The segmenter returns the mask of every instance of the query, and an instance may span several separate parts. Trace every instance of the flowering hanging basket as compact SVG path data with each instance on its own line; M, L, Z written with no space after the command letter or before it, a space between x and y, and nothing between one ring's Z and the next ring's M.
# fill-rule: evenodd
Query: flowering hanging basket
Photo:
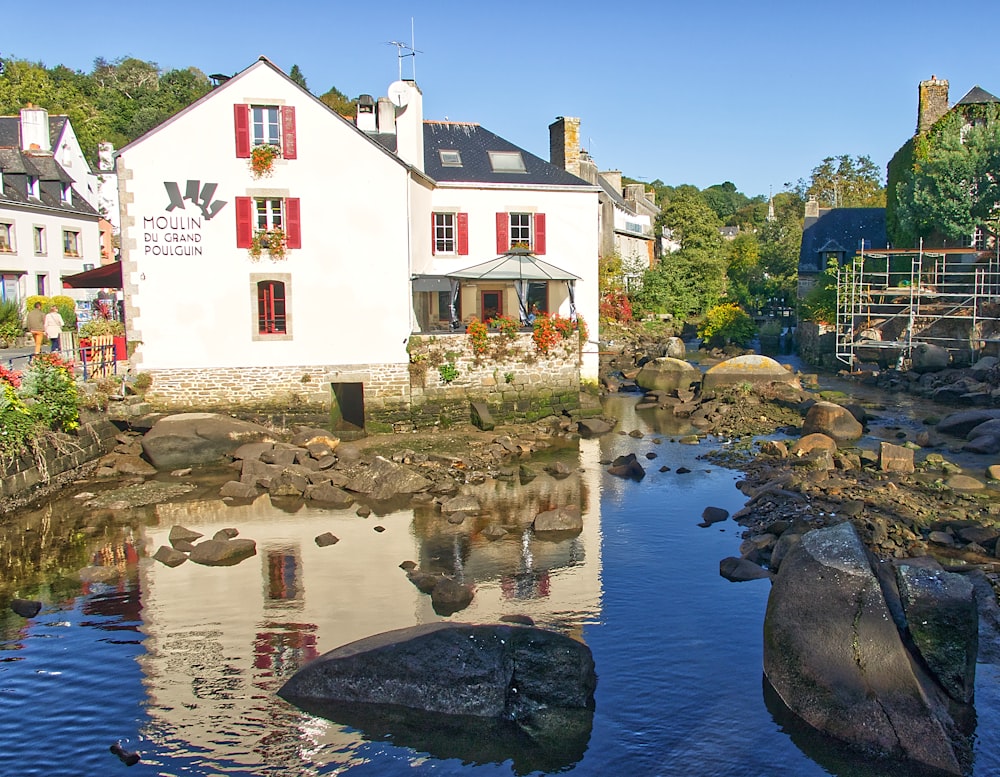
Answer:
M284 260L287 256L287 237L284 231L278 228L268 230L258 230L254 233L248 253L252 261L259 261L263 252L267 251L273 261Z
M252 148L249 164L251 172L254 178L258 179L272 176L274 162L280 155L280 149L276 146L268 144L264 144Z

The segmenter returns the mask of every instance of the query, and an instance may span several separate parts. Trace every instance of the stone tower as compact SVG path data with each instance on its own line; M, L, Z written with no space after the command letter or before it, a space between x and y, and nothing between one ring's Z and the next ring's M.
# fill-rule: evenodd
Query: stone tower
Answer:
M929 80L921 81L919 85L917 134L923 134L937 121L947 113L949 109L948 101L949 83L946 79L938 79L933 74Z
M550 143L550 163L575 175L580 177L580 119L575 117L557 117L556 121L549 125Z

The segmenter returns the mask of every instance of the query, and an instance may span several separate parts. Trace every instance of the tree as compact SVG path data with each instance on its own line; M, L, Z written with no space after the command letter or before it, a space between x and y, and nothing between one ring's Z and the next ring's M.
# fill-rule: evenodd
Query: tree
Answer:
M797 295L797 276L802 237L802 226L804 214L804 203L797 191L779 192L773 199L775 218L765 223L758 233L760 252L760 268L764 282L761 295L765 301L762 307L774 306L791 307Z
M297 64L294 63L289 73L289 78L304 89L308 90L306 79Z
M676 194L657 217L659 226L672 232L674 239L680 242L682 248L694 248L717 251L721 248L722 240L719 230L722 224L717 214L709 206L695 188L694 191L682 191Z
M882 183L882 172L867 155L855 157L848 155L824 158L821 164L813 169L809 182L800 179L796 189L797 193L804 199L814 197L818 200L820 207L885 207L885 189Z
M702 198L724 223L734 225L736 214L750 201L747 196L737 191L736 186L731 182L727 181L723 183L711 186L701 192Z
M325 104L338 114L346 116L353 116L356 110L356 100L351 100L344 94L335 87L331 87L327 92L319 96L320 101Z

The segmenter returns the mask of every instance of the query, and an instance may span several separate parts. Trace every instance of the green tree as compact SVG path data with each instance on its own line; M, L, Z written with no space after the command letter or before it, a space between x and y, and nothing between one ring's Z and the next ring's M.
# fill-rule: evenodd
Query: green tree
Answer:
M356 101L349 98L335 87L331 87L327 92L319 96L319 100L325 104L338 114L346 116L353 116L356 110Z
M802 226L804 215L804 202L796 191L779 192L773 199L775 219L766 221L758 233L760 253L760 267L763 280L763 287L759 294L765 301L761 307L772 305L791 307L797 295L797 275L802 236Z
M767 298L766 280L761 262L760 247L757 235L752 232L740 232L735 238L726 244L724 254L726 259L727 291L727 298L750 310L757 310L764 306Z
M294 64L289 72L289 78L304 89L308 90L306 79L297 64Z
M729 225L736 225L736 214L750 201L747 196L737 191L736 186L731 182L727 181L723 183L710 186L701 192L702 197L708 206L716 213L720 220Z
M715 252L721 250L722 240L719 230L723 223L695 188L694 191L678 191L667 205L663 209L658 217L658 224L665 230L670 230L673 236L681 245L682 249L702 249Z
M861 156L840 155L823 159L820 165L814 168L809 181L800 180L796 188L799 195L804 199L814 197L818 200L820 207L884 207L886 197L880 168L866 155Z

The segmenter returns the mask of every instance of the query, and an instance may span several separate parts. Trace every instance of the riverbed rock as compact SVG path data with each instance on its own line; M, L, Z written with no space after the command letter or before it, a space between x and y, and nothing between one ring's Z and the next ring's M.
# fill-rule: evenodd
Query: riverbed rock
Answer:
M188 560L188 555L177 548L164 545L161 545L153 555L152 558L168 567L176 567Z
M394 705L436 713L510 720L527 725L538 713L554 714L560 709L593 709L596 675L590 651L585 645L560 634L525 626L434 623L379 634L338 648L303 666L277 692L289 702L314 701Z
M634 453L629 453L615 458L607 471L611 474L620 477L632 479L638 481L642 480L645 475L645 470L638 461Z
M187 528L181 525L173 525L168 535L168 540L172 546L176 546L177 542L182 541L193 542L203 537L202 533Z
M190 554L190 560L206 566L232 566L256 554L256 543L252 539L212 539L201 542L194 546Z
M169 470L175 468L215 462L232 453L243 443L271 439L271 433L265 427L217 413L182 413L161 418L142 438L142 448L145 455L157 470Z
M803 422L802 431L803 436L815 433L822 433L839 443L853 441L859 439L863 433L863 427L847 409L835 403L824 401L820 401L810 407Z
M702 518L702 522L699 526L706 527L715 523L727 521L730 512L722 508L709 506L703 509Z
M237 481L228 481L220 488L220 497L225 498L254 500L260 493L254 485Z
M359 464L351 469L349 479L343 486L346 490L370 495L373 499L386 500L399 495L408 495L428 490L433 485L431 481L405 465L395 463L381 456L376 456L369 465Z
M909 448L881 441L879 452L879 469L884 472L892 472L910 474L914 472L914 451Z
M304 493L304 498L326 506L341 509L347 508L354 504L354 497L344 490L335 486L330 483L322 483L308 486Z
M611 432L614 428L613 424L604 419L595 417L596 418L586 418L578 420L578 431L582 438L591 438L603 435Z
M583 525L581 512L578 507L563 506L538 513L533 522L533 529L537 532L557 532L580 531Z
M18 598L13 598L10 603L11 610L16 614L27 619L33 618L38 615L42 607L42 602L35 600L29 600Z
M705 373L702 383L702 390L707 391L723 386L730 386L744 384L759 385L773 383L784 383L797 387L801 386L795 374L770 357L754 354L748 354L728 359L713 366Z
M809 455L817 451L827 451L831 453L836 452L838 447L836 442L833 438L826 434L821 432L814 432L805 435L793 443L789 451L790 455L798 457Z
M955 412L940 420L935 427L938 432L960 437L964 437L975 427L989 420L1000 418L1000 409L975 409Z
M919 763L959 776L971 757L970 741L950 714L947 694L906 649L865 548L853 526L848 522L809 532L786 555L771 588L764 625L764 668L767 679L789 709L818 730L859 749Z
M688 362L676 358L666 357L661 357L652 360L643 365L635 379L637 385L646 390L659 390L668 391L680 389L688 389L691 385L700 383L702 379L702 373L698 368Z
M745 558L728 557L720 560L720 575L731 582L742 582L773 577L771 572Z
M919 374L923 374L942 371L948 367L950 360L950 353L948 349L938 345L930 343L921 342L914 345L911 351L911 370Z
M475 589L473 585L459 582L447 576L441 576L430 592L433 610L440 616L449 616L464 609L470 605L474 597Z

